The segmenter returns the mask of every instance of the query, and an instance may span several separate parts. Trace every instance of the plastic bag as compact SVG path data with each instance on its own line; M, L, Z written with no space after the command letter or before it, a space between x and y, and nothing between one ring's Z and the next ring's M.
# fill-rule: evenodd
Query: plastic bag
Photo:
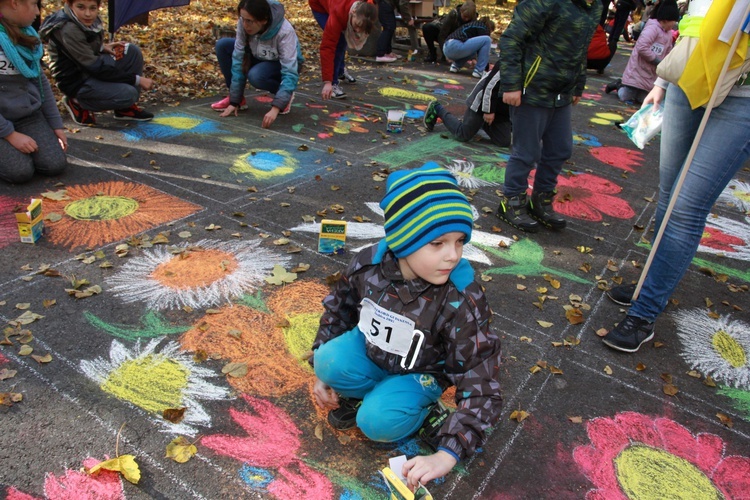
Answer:
M663 108L654 108L652 104L648 104L640 109L625 123L621 127L638 148L643 149L646 144L661 131L662 121Z

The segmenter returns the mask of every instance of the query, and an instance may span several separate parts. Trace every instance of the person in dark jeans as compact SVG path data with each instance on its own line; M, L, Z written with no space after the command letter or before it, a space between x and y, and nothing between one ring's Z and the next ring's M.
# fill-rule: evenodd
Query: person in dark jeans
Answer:
M620 37L627 23L630 13L637 8L642 8L643 4L641 0L618 0L616 5L615 15L611 33L610 31L609 43L610 53L614 55L617 49L617 45Z
M376 55L376 62L385 63L389 63L397 61L399 57L392 50L392 40L397 26L396 19L396 10L397 8L404 22L408 27L414 27L414 22L409 12L409 0L379 0L378 5L378 17L382 30L377 42ZM393 2L397 2L395 6Z

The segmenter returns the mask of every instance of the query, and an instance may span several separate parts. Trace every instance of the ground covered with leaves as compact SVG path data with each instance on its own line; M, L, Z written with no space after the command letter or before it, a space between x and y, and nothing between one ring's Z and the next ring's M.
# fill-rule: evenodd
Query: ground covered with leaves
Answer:
M192 0L188 6L152 11L148 17L148 25L133 24L122 27L115 35L116 40L129 41L137 44L142 48L146 62L145 74L156 81L155 90L144 97L143 101L157 101L176 105L185 100L205 97L225 92L224 84L214 53L214 45L217 38L223 36L233 36L237 18L236 12L237 0ZM319 62L318 49L322 32L312 16L307 0L285 0L286 17L294 25L302 46L304 56L306 60L305 71L301 78L304 82L318 77ZM481 14L491 16L498 25L497 37L509 20L513 5L498 7L492 1L478 0L477 4ZM62 7L65 0L45 1L44 16ZM107 15L106 2L102 2L102 15L106 22Z

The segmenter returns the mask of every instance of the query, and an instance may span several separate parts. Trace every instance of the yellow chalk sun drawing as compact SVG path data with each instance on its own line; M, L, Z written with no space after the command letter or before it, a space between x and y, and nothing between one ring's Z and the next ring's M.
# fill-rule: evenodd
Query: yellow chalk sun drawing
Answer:
M734 320L726 316L720 316L716 319L709 317L705 311L699 310L678 311L674 316L678 327L678 333L683 345L682 357L694 368L730 386L750 390L750 325L739 320Z
M276 264L284 265L288 260L287 256L278 255L260 245L260 240L223 242L216 240L203 240L190 244L184 243L173 248L155 247L126 262L118 273L107 280L111 291L126 302L145 301L150 309L176 309L186 306L197 309L229 302L233 299L250 292L263 283L264 276L268 275Z
M420 101L425 101L429 102L435 99L434 96L413 91L411 91L393 87L384 87L377 90L382 95L386 97L390 97L401 98Z
M199 366L193 361L192 356L181 352L177 343L172 341L168 342L157 352L157 348L163 339L152 339L144 348L139 342L131 351L116 340L111 343L109 359L99 358L92 361L82 360L80 366L86 376L98 383L103 391L121 400L126 401L142 409L152 415L162 425L166 425L171 432L194 435L198 432L195 426L210 427L211 418L200 402L202 400L216 400L229 399L229 388L211 383L208 379L220 377L217 373ZM182 423L174 424L164 420L161 415L165 409L187 407Z
M264 180L276 177L285 176L296 171L299 164L298 160L289 153L283 150L256 149L239 157L235 160L230 170L233 174L247 174L259 180Z
M168 126L180 130L190 130L200 125L202 121L194 117L182 116L168 116L160 117L156 116L152 121L152 123Z

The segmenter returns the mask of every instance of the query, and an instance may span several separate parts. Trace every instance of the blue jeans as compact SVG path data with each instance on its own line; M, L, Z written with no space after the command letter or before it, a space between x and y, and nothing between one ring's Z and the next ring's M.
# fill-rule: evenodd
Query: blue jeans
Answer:
M572 105L556 108L547 108L522 104L518 107L510 106L510 114L512 126L512 152L506 166L504 189L504 196L513 197L526 192L528 188L528 176L535 167L534 191L543 192L553 192L557 185L557 178L564 164L572 154L572 130L571 119Z
M138 101L140 94L140 87L126 83L115 82L99 80L93 77L88 77L75 96L82 107L87 110L97 112L101 111L127 109ZM128 44L127 51L122 58L115 62L115 66L124 73L142 75L144 62L141 50L135 44Z
M491 38L488 36L478 36L469 39L464 42L455 39L451 39L445 42L443 49L444 56L448 59L452 60L460 69L467 61L476 57L477 61L475 69L483 72L487 67L489 63L489 54L491 46Z
M442 395L442 389L434 377L426 374L418 374L394 375L380 368L367 357L365 335L356 327L348 332L327 342L317 349L314 356L315 373L318 378L336 391L341 396L363 400L356 417L357 425L370 440L382 442L393 442L410 436L420 428L430 408Z
M638 103L638 104L642 103L646 96L648 95L649 91L643 90L638 88L625 85L622 85L617 92L619 100L623 102Z
M221 72L224 78L227 88L230 88L231 84L231 78L232 56L236 39L226 37L218 40L215 45L215 52Z
M333 85L338 85L339 81L339 77L343 72L345 67L344 63L347 47L346 40L342 32L340 36L335 52L334 61L334 72L332 82ZM320 12L312 11L313 16L321 28L324 29L330 14Z
M251 66L247 74L247 78L251 86L257 89L264 90L275 94L279 89L282 77L281 74L281 65L279 61L265 61L259 60L250 55ZM229 38L222 38L216 42L215 49L220 68L225 80L227 87L231 87L232 71L232 57L235 39Z
M397 25L393 4L390 3L390 0L378 0L378 16L382 31L377 41L376 56L381 57L391 53L392 51L392 41Z
M679 193L639 295L629 310L629 315L652 321L663 311L670 297L687 270L698 248L710 210L721 193L750 155L750 128L747 121L750 114L750 98L728 97L719 107L712 110L694 157ZM657 207L655 232L661 226L672 193L704 112L702 107L692 111L684 92L675 85L670 85L667 92L661 138L659 199Z

